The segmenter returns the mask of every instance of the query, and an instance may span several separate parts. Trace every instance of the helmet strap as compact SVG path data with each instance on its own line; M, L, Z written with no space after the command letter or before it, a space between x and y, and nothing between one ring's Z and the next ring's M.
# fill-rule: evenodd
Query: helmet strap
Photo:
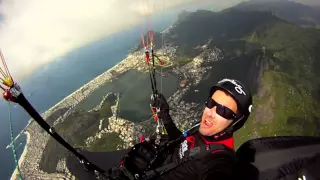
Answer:
M232 128L233 131L233 127L238 124L238 123L244 119L245 115L243 115L239 118L237 118L237 120L230 125Z
M240 122L245 116L243 114L241 117L236 120L226 128L222 131L211 136L216 140L220 140L225 139L232 136L234 132L234 126Z

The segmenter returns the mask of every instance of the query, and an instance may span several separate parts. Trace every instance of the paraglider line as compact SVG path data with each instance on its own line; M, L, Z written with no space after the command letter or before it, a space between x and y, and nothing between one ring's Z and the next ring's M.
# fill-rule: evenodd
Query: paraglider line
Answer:
M0 69L0 73L4 76L2 77L7 78L7 76L1 68ZM0 79L3 81L4 81L2 78Z
M148 18L147 12L146 7L147 9L147 2L146 4L145 2L146 6L142 6L144 7L144 13L146 20L146 27L147 31L149 31ZM149 46L149 42L148 35L146 39L147 41L147 48Z
M0 88L4 91L6 91L6 89L2 86L0 84ZM3 79L1 77L0 79L3 81Z
M154 90L153 90L155 95L156 93L157 95L157 86L156 82L155 69L155 62L154 57L155 57L153 48L151 51L152 59L152 74L153 78Z
M6 61L5 63L5 59L1 50L0 48L0 53L3 64L8 76L11 78L12 81L12 78L7 66Z
M9 119L10 133L10 137L12 144L11 146L13 154L14 159L18 173L19 179L22 180L22 175L19 165L17 158L16 151L15 142L14 144L13 130L12 123L11 110L10 101L8 101L9 113Z

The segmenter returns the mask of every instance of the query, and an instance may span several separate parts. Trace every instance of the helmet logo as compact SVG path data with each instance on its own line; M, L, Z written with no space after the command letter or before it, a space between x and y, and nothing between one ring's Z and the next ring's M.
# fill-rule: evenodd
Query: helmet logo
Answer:
M240 94L246 95L241 86L240 85L236 85L235 90Z
M224 79L218 82L218 83L227 82L225 81L231 82L234 86L235 84L235 89L239 94L246 95L246 94L243 90L241 85L237 84L237 82L235 80L227 79L228 78Z

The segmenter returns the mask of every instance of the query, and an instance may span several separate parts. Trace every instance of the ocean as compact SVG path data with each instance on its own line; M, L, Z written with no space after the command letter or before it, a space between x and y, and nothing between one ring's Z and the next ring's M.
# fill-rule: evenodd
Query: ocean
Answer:
M18 83L26 97L31 103L35 109L42 113L91 80L112 67L126 57L129 51L133 48L136 43L140 42L140 35L141 25L137 25L136 27L117 33L93 43L74 50L66 55L57 59L53 62L37 70L23 81ZM3 100L0 103L0 157L1 161L0 176L1 179L9 179L15 167L11 148L5 149L10 142L9 123L9 110L8 103ZM201 5L190 5L169 10L164 13L157 14L150 18L150 26L156 31L160 31L169 27L172 23L176 21L178 13L185 9L194 11ZM26 126L30 117L21 107L11 103L11 117L13 124L14 137ZM25 138L23 137L16 142L17 150L17 155L19 158L24 148Z
M139 40L139 36L134 35L134 29L127 32L123 32L82 48L80 48L70 53L56 61L38 70L25 80L23 82L19 83L27 99L29 100L36 110L42 113L82 86L86 83L113 66L126 57L130 48ZM0 124L1 128L1 136L0 140L1 144L0 149L0 159L2 159L2 167L0 170L1 179L9 179L15 166L11 149L4 149L10 142L8 111L8 105L1 103L0 114L1 120ZM25 126L30 118L30 116L19 106L15 106L11 105L12 117L14 132L15 135L19 133ZM19 157L23 151L23 147L20 147L17 153ZM119 46L114 46L112 42L118 42ZM25 144L23 136L21 142ZM20 144L19 140L16 144Z
M140 26L118 33L94 43L75 50L40 69L39 69L23 81L18 83L21 87L24 94L34 107L37 110L42 113L91 80L112 67L118 63L126 57L130 49L133 48L136 43L140 41ZM0 179L9 179L11 176L15 166L11 148L6 149L6 146L10 143L9 122L9 109L7 104L3 99L0 104L0 158L2 162L0 170ZM14 136L16 136L26 125L30 117L20 106L15 106L15 104L11 104L11 111L13 124ZM25 140L23 136L16 144L17 147L22 142L17 151L17 155L19 158L24 148ZM154 30L160 30L169 26L168 22L163 23L159 22L158 28Z

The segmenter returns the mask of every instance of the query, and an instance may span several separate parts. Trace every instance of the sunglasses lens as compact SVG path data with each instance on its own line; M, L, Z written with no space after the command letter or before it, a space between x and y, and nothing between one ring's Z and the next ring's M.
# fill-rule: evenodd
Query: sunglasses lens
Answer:
M226 119L233 119L235 116L234 112L228 108L215 102L212 98L209 98L207 102L206 103L206 107L210 109L212 109L215 105L216 107L216 113Z
M228 108L224 106L220 105L217 105L217 109L216 110L217 114L218 114L226 119L231 119L235 116L234 115L233 111L232 111Z
M210 97L206 103L206 107L210 109L214 107L215 105L216 107L216 102L212 99Z

